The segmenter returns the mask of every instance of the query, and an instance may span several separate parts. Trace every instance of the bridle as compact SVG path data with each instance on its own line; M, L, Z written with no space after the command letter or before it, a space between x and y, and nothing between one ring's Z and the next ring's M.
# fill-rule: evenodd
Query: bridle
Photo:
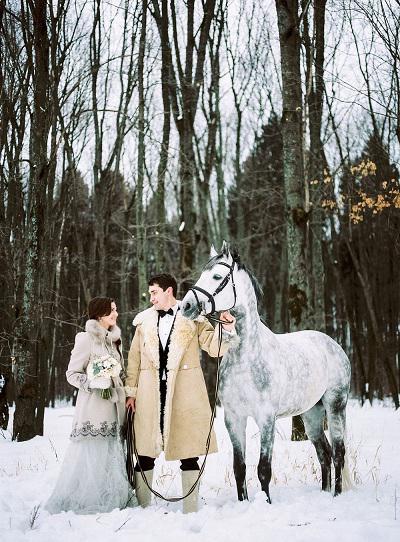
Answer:
M211 314L216 312L215 302L214 298L226 287L231 279L234 296L234 301L233 306L224 310L230 310L235 307L237 298L233 272L236 261L234 259L231 265L224 262L218 262L219 265L223 265L229 268L229 271L218 286L215 291L211 294L202 288L196 285L189 289L189 291L192 291L196 300L198 309L200 314L204 313L204 304L200 301L196 292L199 292L206 296L207 300L211 303L212 309ZM214 321L222 323L226 323L214 317L207 315L207 317Z

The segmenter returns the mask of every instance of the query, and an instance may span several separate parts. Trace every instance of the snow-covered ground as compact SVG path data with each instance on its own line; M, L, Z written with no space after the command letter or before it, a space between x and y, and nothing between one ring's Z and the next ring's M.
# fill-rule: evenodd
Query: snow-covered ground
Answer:
M290 420L279 421L275 443L271 494L273 505L267 504L258 484L256 469L259 446L257 426L249 419L247 436L248 448L248 482L250 502L237 503L233 472L231 447L220 410L216 423L220 452L209 457L201 487L201 509L197 514L183 515L180 510L181 505L156 502L148 509L132 508L89 516L79 516L70 512L52 516L40 506L49 495L56 480L67 444L73 411L72 407L47 409L45 420L45 435L23 443L12 443L9 431L0 434L0 538L1 542L38 541L42 542L63 541L130 542L171 541L176 542L207 541L230 542L285 541L352 542L371 541L400 542L400 413L382 404L361 407L353 401L348 409L350 471L357 484L353 489L336 498L320 491L320 472L314 449L309 442L290 442ZM158 491L172 496L180 493L179 463L165 463L161 458L157 464L156 479Z

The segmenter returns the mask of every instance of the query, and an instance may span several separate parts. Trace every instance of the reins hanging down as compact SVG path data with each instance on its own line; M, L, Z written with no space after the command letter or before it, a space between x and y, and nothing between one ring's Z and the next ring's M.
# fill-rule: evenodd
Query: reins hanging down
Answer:
M134 456L139 466L142 479L149 490L157 497L168 502L178 502L184 499L193 493L204 471L209 451L213 426L215 418L218 398L219 380L219 373L221 357L220 352L222 341L222 328L220 326L218 336L217 372L216 379L216 383L214 399L214 405L210 421L210 427L206 443L206 451L204 459L199 471L198 477L186 495L179 497L165 497L150 486L147 480L145 473L142 469L138 457L134 427L134 413L132 409L128 409L127 416L128 425L127 436L127 475L132 489L135 489L135 475L133 462L132 460ZM223 323L229 323L216 318L211 318L212 320Z

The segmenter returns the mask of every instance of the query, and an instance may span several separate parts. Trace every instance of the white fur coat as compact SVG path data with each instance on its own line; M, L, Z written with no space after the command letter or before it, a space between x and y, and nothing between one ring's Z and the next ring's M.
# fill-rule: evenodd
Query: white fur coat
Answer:
M91 319L86 322L85 332L81 332L76 335L75 342L66 374L68 382L79 389L75 411L71 439L81 439L85 437L100 438L114 437L118 436L125 417L125 394L121 377L113 378L112 396L110 400L101 399L101 390L96 389L90 390L86 369L91 356L108 354L119 360L120 356L115 344L121 337L121 330L115 325L108 331L104 328L95 319Z

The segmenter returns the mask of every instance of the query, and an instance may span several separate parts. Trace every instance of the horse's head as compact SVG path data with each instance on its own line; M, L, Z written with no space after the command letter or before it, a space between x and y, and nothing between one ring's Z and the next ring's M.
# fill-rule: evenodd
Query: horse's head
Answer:
M234 277L235 264L238 260L238 256L231 254L228 244L224 241L221 249L221 253L217 253L213 246L211 247L210 258L195 286L188 291L183 300L181 306L182 315L192 320L196 318L200 315L205 315L230 309L234 307L236 302L236 291Z

